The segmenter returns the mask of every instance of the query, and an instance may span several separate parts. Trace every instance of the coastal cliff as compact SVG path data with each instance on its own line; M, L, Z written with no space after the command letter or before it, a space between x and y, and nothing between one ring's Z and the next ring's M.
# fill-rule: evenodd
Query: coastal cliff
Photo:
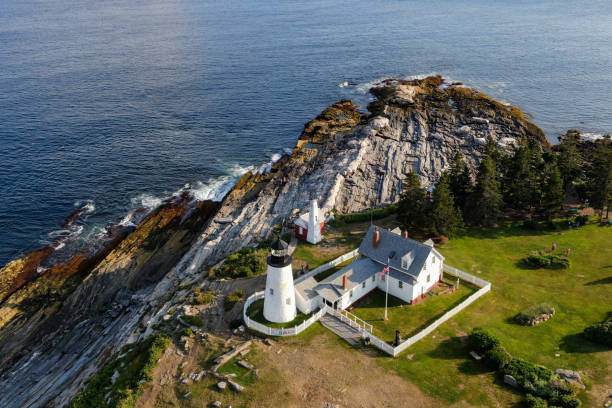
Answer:
M444 84L440 77L414 81L390 80L371 90L376 99L368 107L370 114L363 113L349 101L339 101L307 124L292 154L283 156L267 173L244 175L221 202L196 202L186 194L165 203L142 219L136 227L116 230L102 249L77 254L70 260L39 273L38 268L53 249L45 248L10 263L0 270L0 345L4 353L0 358L0 406L64 406L104 361L124 344L151 333L155 324L167 311L168 294L180 289L181 285L203 279L202 271L249 243L269 237L275 226L286 222L308 206L309 199L318 199L321 207L344 213L359 211L395 202L399 199L405 174L414 170L426 186L433 184L458 151L462 153L470 169L474 170L483 156L487 139L491 138L503 150L511 150L524 136L549 147L543 132L527 120L518 109L499 103L474 90Z

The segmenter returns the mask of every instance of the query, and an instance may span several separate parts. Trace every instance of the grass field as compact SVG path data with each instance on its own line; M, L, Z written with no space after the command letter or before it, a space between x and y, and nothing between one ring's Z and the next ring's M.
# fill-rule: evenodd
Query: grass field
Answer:
M384 341L391 342L395 340L395 331L400 330L401 338L405 339L419 332L445 313L457 305L479 289L462 281L459 288L455 293L438 296L428 296L414 304L410 305L393 296L389 295L388 300L388 320L384 321L385 299L385 292L377 289L355 304L355 309L351 312L360 318L373 325L373 334Z
M515 356L552 368L567 368L579 371L590 390L580 396L586 406L601 405L607 394L602 384L612 384L612 351L588 342L580 335L585 327L603 320L612 307L612 228L590 224L577 229L560 231L531 231L509 226L491 230L471 229L439 249L445 256L448 264L478 275L492 283L493 290L396 359L379 357L379 364L393 370L418 385L422 390L449 403L465 400L472 404L491 406L509 406L520 397L480 364L468 359L464 336L474 327L484 327L499 338L508 351ZM564 270L528 269L521 261L531 250L549 248L554 241L561 250L570 247L572 268ZM555 307L557 314L550 320L533 328L516 324L513 319L522 309L545 302Z

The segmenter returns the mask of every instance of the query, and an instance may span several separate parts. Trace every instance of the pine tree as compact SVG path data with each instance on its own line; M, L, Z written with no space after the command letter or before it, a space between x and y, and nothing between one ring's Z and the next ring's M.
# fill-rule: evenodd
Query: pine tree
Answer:
M520 146L516 149L513 156L505 160L507 168L503 178L504 182L504 199L508 206L519 210L528 209L537 204L541 195L541 172L543 164L540 146L533 140L529 141L523 139Z
M600 218L603 218L603 209L607 208L607 218L609 214L609 208L612 204L612 142L608 134L605 139L597 141L590 173L589 175L590 195L590 200L593 207L600 210Z
M431 212L430 210L433 232L437 235L444 235L451 238L462 224L461 214L455 206L455 202L450 185L450 176L448 172L443 172L440 177L432 195Z
M566 198L576 193L574 184L583 176L582 162L582 158L578 149L578 145L580 141L580 132L576 130L569 130L564 137L559 137L560 144L558 146L559 155L558 156L558 165L562 180L564 193Z
M398 215L398 220L403 228L415 232L422 233L425 229L429 222L427 214L427 208L426 191L421 185L417 175L413 172L409 172L403 182L403 191L400 198L397 211Z
M500 184L496 164L491 156L486 156L481 162L479 166L476 178L476 185L470 199L470 208L467 215L473 224L477 225L490 226L494 225L501 215L502 197L500 190Z
M457 152L454 157L448 174L450 188L453 195L456 207L462 212L465 210L468 199L472 189L472 181L469 169L465 162L461 153Z
M545 167L543 175L541 200L540 205L546 209L546 217L549 221L554 214L555 211L562 207L565 195L564 194L562 177L557 164L553 156Z

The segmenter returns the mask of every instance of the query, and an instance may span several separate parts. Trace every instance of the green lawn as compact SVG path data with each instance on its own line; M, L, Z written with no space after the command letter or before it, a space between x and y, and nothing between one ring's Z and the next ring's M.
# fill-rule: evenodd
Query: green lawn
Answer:
M263 314L264 299L259 299L250 305L247 311L247 316L256 321L267 326L274 328L290 328L296 326L300 324L304 321L311 317L311 314L303 314L298 311L295 318L292 321L284 323L274 323L266 320Z
M376 289L356 304L352 313L369 323L373 325L373 334L382 340L392 343L395 339L395 331L400 330L401 338L405 339L419 332L445 313L474 293L479 289L462 281L459 288L456 292L442 295L428 296L414 304L410 305L393 296L389 295L388 300L388 320L384 321L385 299L385 291Z
M235 374L237 375L231 379L243 386L248 386L254 383L257 378L252 374L252 370L243 367L237 364L238 360L243 360L247 362L252 359L256 358L257 351L253 348L251 348L249 353L244 357L239 355L231 359L220 367L219 366L218 373L224 376L228 374Z
M473 327L484 327L499 338L504 347L513 355L551 368L567 368L580 371L588 389L612 378L612 351L585 341L581 334L585 327L603 320L612 307L612 228L590 224L577 229L554 231L531 231L509 226L492 230L470 229L463 235L438 248L445 256L448 264L481 277L492 283L492 291L478 300L430 335L413 346L397 358L380 357L378 362L415 383L423 390L450 403L466 400L472 405L510 405L523 396L503 385L502 381L484 368L482 364L469 359L464 337ZM521 261L531 250L549 248L554 241L560 250L571 247L571 268L563 270L527 269ZM514 317L523 309L546 301L554 307L557 313L551 320L534 327L521 326L514 322ZM602 401L582 392L581 398L586 406L600 405Z

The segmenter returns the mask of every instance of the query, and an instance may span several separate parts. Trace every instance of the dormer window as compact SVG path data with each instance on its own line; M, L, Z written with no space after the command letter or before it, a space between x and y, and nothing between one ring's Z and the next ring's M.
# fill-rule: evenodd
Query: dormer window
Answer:
M402 269L408 270L410 267L413 261L412 253L410 252L406 254L401 258L401 265Z

